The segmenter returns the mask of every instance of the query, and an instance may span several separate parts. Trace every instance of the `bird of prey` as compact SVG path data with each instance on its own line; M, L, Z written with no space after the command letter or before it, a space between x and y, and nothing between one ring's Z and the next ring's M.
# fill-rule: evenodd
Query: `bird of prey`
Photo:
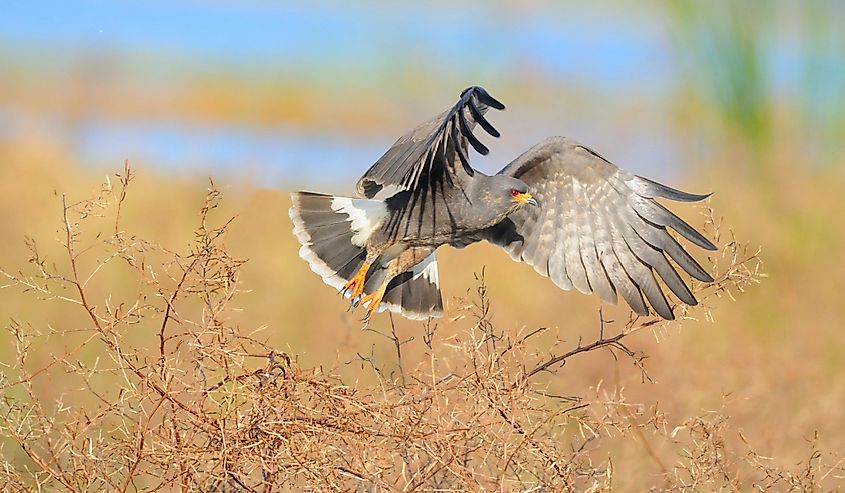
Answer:
M686 193L622 170L591 148L564 137L551 137L531 148L491 177L469 166L469 146L482 155L490 150L473 134L476 125L495 138L501 135L484 116L489 109L503 110L505 106L479 86L465 89L455 106L404 135L358 179L355 198L308 192L293 192L290 216L301 247L300 255L325 282L351 299L352 306L365 306L367 322L378 311L390 310L413 320L443 315L435 250L444 244L459 248L484 240L501 247L515 260L525 262L562 289L596 294L609 303L617 303L617 292L638 315L647 315L649 306L665 320L675 317L654 272L680 301L693 306L697 300L666 256L692 277L706 283L714 280L666 229L671 229L700 248L716 250L711 242L655 199L696 202L710 196Z

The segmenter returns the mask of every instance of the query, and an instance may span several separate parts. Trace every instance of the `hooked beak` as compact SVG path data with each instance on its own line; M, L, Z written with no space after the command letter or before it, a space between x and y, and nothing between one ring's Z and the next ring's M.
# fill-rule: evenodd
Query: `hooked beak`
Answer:
M517 203L522 204L529 204L536 207L539 207L539 204L537 200L533 198L531 193L521 193L514 196L512 200Z

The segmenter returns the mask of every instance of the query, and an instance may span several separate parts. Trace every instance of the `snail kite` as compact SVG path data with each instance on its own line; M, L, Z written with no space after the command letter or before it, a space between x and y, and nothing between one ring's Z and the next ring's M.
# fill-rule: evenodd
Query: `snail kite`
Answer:
M484 116L488 109L504 110L504 105L478 86L464 90L455 106L402 136L357 182L355 198L307 192L293 193L290 214L301 247L300 255L324 281L350 298L353 306L365 306L368 320L377 311L389 310L415 320L443 315L435 250L445 243L459 249L483 239L501 247L514 259L530 264L539 274L549 277L559 288L597 294L606 302L616 303L618 292L638 315L648 314L648 304L664 319L675 318L654 271L679 300L691 306L698 302L666 256L695 279L708 283L714 280L667 231L668 227L700 248L715 250L715 245L654 199L696 202L709 196L690 194L624 171L590 148L564 137L550 137L524 153L491 177L469 166L469 146L482 155L489 150L472 132L477 125L494 138L501 136Z

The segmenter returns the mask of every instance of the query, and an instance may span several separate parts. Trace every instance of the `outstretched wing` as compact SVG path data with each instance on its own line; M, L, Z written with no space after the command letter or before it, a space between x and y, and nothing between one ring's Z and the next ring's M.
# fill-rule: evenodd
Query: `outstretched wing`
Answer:
M374 164L365 172L356 185L357 193L365 198L372 198L385 187L395 187L401 190L415 190L421 187L427 187L434 181L441 183L445 180L454 181L461 168L469 177L474 174L467 153L469 144L480 154L486 155L489 151L472 133L476 124L480 125L486 132L495 137L499 137L499 132L483 117L489 107L504 110L504 105L486 92L483 88L473 86L464 90L455 106L404 135Z
M699 201L709 196L682 192L620 169L591 149L563 137L553 137L533 147L499 172L525 181L541 206L520 209L484 234L485 239L503 247L515 259L529 264L565 291L574 287L584 293L597 293L605 302L616 303L618 291L637 314L646 315L648 311L643 295L658 314L667 320L675 317L653 273L657 272L667 287L684 303L694 306L698 302L667 259L666 254L693 278L712 283L712 278L681 246L667 231L669 227L696 245L707 250L716 250L715 246L697 231L655 200L659 198L688 202Z

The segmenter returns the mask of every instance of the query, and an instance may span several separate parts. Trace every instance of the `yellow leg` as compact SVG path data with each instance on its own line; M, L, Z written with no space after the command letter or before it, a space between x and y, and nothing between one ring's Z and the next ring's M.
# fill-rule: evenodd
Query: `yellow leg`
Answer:
M368 322L376 311L382 300L386 292L387 282L385 282L374 292L365 296L361 299L359 304L365 306L369 303L367 307L367 314L364 320Z
M363 292L366 276L370 266L370 263L364 262L355 275L343 286L342 293L346 293L349 292L351 297L353 300L362 294Z

